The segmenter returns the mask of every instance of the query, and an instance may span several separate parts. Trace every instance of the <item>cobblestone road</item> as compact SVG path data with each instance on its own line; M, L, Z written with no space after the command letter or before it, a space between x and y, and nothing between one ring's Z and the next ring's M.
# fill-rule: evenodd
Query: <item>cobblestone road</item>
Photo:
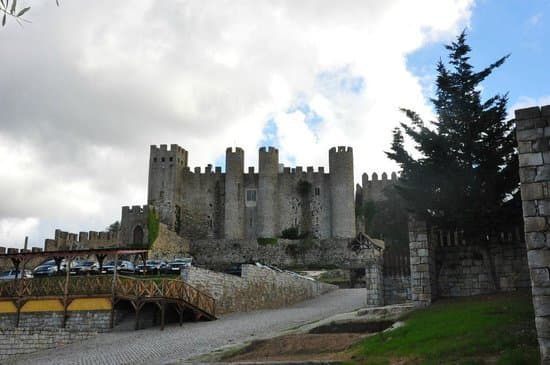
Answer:
M274 335L283 330L294 327L339 313L353 310L364 306L366 294L364 289L340 289L312 300L306 301L288 308L240 313L225 316L215 321L186 323L181 327L174 325L167 326L164 331L154 328L144 330L101 334L89 340L54 349L41 351L9 361L12 365L45 364L88 364L92 365L107 364L169 364L187 362L200 355L208 353L219 347Z

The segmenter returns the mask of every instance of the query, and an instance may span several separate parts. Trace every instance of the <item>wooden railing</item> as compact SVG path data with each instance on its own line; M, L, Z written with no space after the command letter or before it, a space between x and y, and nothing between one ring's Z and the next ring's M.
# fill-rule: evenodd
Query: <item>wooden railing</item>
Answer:
M0 283L0 298L42 297L57 297L64 296L65 286L65 277L58 277L12 280ZM85 276L81 277L71 277L68 283L68 295L73 296L106 295L111 294L111 289L112 277L108 276Z
M190 285L180 280L166 279L137 279L132 277L122 276L118 276L115 285L115 292L118 297L133 300L163 299L181 301L211 316L215 316L215 299Z
M165 279L145 279L122 276L117 276L114 287L114 295L119 298L131 300L169 300L181 302L212 317L215 315L215 302L213 298L181 280ZM0 282L0 299L15 299L39 297L65 297L65 277L59 277L24 279ZM67 295L71 297L101 295L113 295L113 276L82 276L80 277L69 277Z

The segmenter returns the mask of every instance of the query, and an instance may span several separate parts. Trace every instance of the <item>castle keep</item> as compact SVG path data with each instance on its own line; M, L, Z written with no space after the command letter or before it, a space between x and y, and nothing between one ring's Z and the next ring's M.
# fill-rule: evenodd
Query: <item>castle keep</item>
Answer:
M277 148L260 148L258 159L258 173L251 167L244 171L244 151L240 148L227 148L226 153L226 172L217 166L214 170L210 164L202 172L200 166L191 170L188 166L188 151L174 144L169 148L165 145L151 146L149 166L148 202L159 214L160 221L182 236L192 239L246 239L278 237L290 230L302 235L309 234L319 239L356 237L354 198L353 154L351 147L332 148L329 152L329 173L321 166L315 172L312 166L305 170L301 167L289 168L279 163L279 154Z

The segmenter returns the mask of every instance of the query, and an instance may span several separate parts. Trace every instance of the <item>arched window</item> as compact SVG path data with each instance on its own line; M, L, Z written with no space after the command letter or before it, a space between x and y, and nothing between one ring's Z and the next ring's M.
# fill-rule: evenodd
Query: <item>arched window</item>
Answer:
M137 226L134 228L133 235L133 244L136 245L141 245L143 244L144 234L143 229L141 226Z

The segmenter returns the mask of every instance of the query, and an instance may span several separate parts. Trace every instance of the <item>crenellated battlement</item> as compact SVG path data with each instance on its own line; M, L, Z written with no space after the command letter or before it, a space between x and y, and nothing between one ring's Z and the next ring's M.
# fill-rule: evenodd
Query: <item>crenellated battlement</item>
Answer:
M352 147L346 146L339 146L337 147L333 147L329 150L329 154L348 153L352 153L353 151Z
M278 150L278 149L272 146L264 146L259 148L259 153L265 153L272 154L280 152Z
M122 214L130 214L134 215L139 214L146 214L148 210L148 205L142 205L144 206L137 205L133 205L135 206L123 206L122 209Z
M226 154L244 154L244 150L242 148L238 147L227 147L226 150Z
M379 180L378 174L375 172L371 174L371 178L369 180L369 176L367 173L363 173L362 176L362 181L364 185L366 183L364 182L372 181L388 180L388 176L386 172L381 173L381 179ZM392 172L391 175L390 179L393 181L397 181L398 180L398 176L396 172Z
M77 234L57 229L56 228L53 239L46 239L44 243L44 251L54 251L80 249L88 249L111 248L120 246L120 236L119 231L113 232L84 231Z

